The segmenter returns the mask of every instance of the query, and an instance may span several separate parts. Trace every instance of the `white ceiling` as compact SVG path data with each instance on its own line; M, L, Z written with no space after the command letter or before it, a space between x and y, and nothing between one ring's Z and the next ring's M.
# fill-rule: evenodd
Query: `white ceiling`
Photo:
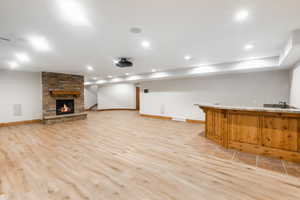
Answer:
M229 62L246 59L253 57L266 57L279 56L291 32L300 27L300 0L182 0L178 1L170 0L77 0L87 15L90 26L75 26L70 24L62 17L59 7L59 0L1 0L0 13L0 36L16 38L17 42L12 44L0 43L0 68L8 68L7 62L14 59L15 52L26 52L31 58L31 62L27 64L21 64L18 70L27 71L47 71L85 74L89 77L105 78L109 75L120 76L127 72L134 74L146 73L154 69L164 70L193 67L200 64ZM32 49L25 40L32 34L40 35L46 38L49 42L52 50L48 52L39 52ZM127 69L121 69L114 67L112 60L120 56L131 57L135 64L133 68ZM242 9L248 9L250 18L243 22L235 22L234 17L235 13ZM140 27L143 31L139 34L129 33L131 27ZM150 49L145 49L140 45L143 40L149 41L151 45ZM254 44L254 49L245 52L244 46L249 43ZM92 72L87 72L86 65L91 65L96 69ZM189 61L184 60L184 55L190 55L194 58Z

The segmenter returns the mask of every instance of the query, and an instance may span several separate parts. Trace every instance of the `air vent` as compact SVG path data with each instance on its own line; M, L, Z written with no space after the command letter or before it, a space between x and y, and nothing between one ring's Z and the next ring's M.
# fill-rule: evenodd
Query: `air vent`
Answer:
M20 104L14 104L13 107L13 115L16 116L22 116L22 105Z
M0 44L5 44L14 45L18 44L16 45L23 45L27 43L26 41L27 40L23 38L19 38L12 35L1 35L0 38Z
M5 42L11 42L11 39L3 37L0 37L0 41Z

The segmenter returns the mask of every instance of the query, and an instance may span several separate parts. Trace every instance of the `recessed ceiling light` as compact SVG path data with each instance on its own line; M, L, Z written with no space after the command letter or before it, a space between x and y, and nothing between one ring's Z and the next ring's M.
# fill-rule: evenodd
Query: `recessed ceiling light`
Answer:
M87 18L83 8L82 5L79 4L78 1L74 0L59 0L59 4L62 15L65 20L71 24L74 25L82 26L83 25L90 25L88 18Z
M246 50L250 50L254 48L254 45L250 44L248 44L243 48Z
M114 77L110 75L106 76L109 78L113 78Z
M126 76L129 76L131 74L129 73L125 73Z
M98 79L98 77L94 77L91 79L96 80Z
M152 69L153 74L155 72L157 72L157 69Z
M18 60L19 61L23 63L28 62L30 62L30 60L29 56L25 53L16 53L15 55Z
M186 60L191 60L192 58L192 57L188 55L183 58Z
M50 46L48 42L44 37L40 36L33 36L29 38L29 41L32 47L38 51L48 51L50 50Z
M144 48L149 48L150 46L150 42L146 41L144 41L143 40L142 45Z
M19 65L18 63L14 61L10 61L9 63L8 61L8 64L11 69L14 69L20 66Z
M93 71L95 69L91 66L87 66L86 68L90 71Z
M237 12L235 16L235 20L238 21L242 21L246 20L249 16L249 12L246 10L241 10Z

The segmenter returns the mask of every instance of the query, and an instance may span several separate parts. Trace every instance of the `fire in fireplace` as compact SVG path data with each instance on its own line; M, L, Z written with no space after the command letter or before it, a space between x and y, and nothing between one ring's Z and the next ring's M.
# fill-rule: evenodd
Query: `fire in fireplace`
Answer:
M59 115L70 114L74 113L74 99L70 99L68 100L56 100L56 115Z

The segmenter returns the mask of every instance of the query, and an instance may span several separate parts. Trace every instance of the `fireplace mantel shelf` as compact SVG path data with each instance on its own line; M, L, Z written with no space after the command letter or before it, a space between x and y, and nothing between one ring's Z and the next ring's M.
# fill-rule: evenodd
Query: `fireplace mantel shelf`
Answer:
M52 90L54 91L50 91L51 95L56 95L54 96L61 95L73 95L77 96L81 95L81 92L79 91L71 91L57 90Z
M49 116L45 116L44 118L45 120L54 119L65 118L72 117L83 116L87 116L87 113L85 112L81 113L69 114L63 115Z

